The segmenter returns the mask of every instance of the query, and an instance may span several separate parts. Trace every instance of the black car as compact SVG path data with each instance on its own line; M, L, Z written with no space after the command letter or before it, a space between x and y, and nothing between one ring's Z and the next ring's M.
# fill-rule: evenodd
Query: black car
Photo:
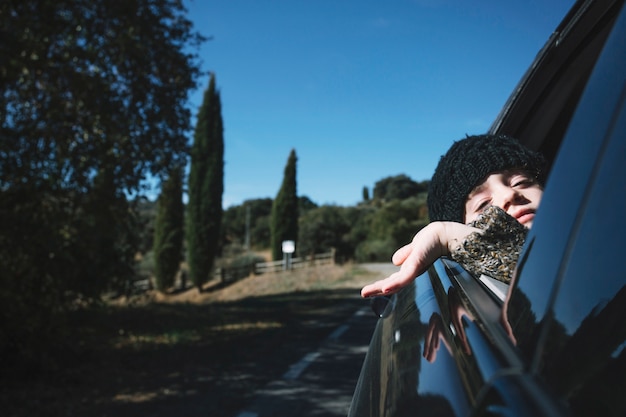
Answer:
M452 261L442 258L412 284L390 298L376 300L380 316L352 401L349 416L626 416L626 262L626 151L626 10L622 1L577 1L527 71L491 128L489 133L505 133L544 153L552 165L544 195L519 261L517 271L510 286L485 276L474 277Z

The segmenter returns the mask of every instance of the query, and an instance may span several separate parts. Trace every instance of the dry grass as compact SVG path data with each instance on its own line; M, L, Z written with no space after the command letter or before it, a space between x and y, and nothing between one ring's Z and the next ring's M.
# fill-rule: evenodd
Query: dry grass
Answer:
M296 292L308 292L321 290L344 289L353 289L356 295L364 285L371 282L375 275L356 265L348 264L344 265L328 265L260 275L252 275L236 282L225 285L217 280L213 280L204 286L202 294L195 289L177 293L162 294L154 291L134 297L129 300L123 299L113 304L119 305L127 303L133 304L142 303L185 303L200 304L220 302L232 302L251 297L258 297Z
M11 373L11 377L0 378L0 407L6 416L104 416L233 415L255 390L278 377L294 362L365 303L359 296L359 288L379 277L357 266L326 266L250 277L228 285L212 281L201 294L195 289L167 295L151 292L127 299L119 299L100 307L78 311L69 319L70 333L55 368L38 374Z

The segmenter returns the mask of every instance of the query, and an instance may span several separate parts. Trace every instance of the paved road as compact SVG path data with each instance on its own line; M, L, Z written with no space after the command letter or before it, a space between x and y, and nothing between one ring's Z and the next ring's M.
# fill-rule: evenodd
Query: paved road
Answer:
M333 417L346 416L349 408L350 402L367 349L373 331L377 321L369 307L365 306L354 312L353 316L340 325L316 346L312 346L311 351L291 366L281 378L270 383L256 394L256 399L233 417L277 417L297 415L299 417ZM365 264L368 269L380 273L383 278L398 269L389 264Z
M399 270L400 268L396 266L389 262L390 263L370 263L362 264L360 265L373 272L380 273L381 277L386 277Z

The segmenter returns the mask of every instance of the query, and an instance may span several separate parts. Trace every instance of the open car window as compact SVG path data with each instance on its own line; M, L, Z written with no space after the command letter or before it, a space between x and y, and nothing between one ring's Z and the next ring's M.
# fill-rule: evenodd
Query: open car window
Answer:
M596 63L612 30L622 5L623 1L586 1L577 2L555 31L526 72L491 127L490 134L506 134L518 138L523 144L542 153L548 161L550 172L557 155ZM477 278L487 289L503 301L506 297L510 286L490 277L483 275ZM527 242L520 258L523 259L531 242ZM542 209L540 205L537 215L541 216Z

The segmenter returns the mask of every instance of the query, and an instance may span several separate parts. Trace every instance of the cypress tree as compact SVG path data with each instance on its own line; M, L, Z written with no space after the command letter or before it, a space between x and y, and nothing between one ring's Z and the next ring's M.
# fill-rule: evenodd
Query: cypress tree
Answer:
M296 163L297 159L295 151L292 148L284 172L283 182L279 191L272 205L271 220L271 242L272 256L274 260L278 260L282 258L282 241L289 240L297 241L298 233L298 201L296 187Z
M188 230L187 234L189 271L193 284L201 291L203 286L209 279L218 250L222 217L223 173L224 164L223 157L224 153L223 130L220 95L216 88L215 74L211 74L209 86L204 95L203 102L199 111L194 136L194 140L191 151L191 165L189 177Z
M157 202L157 212L155 222L155 226L153 249L155 264L156 289L163 292L174 285L175 277L180 265L184 232L184 206L182 200L182 169L175 169L167 180L163 183L161 193Z

